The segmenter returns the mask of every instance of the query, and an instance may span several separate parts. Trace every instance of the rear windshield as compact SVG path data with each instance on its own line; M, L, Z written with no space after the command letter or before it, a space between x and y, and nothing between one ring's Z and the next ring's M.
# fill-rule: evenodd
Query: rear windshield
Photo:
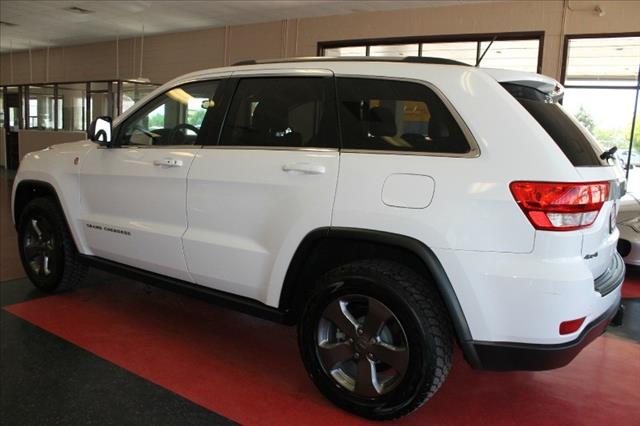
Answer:
M604 166L608 165L607 161L600 158L602 151L594 139L590 138L587 132L556 102L550 102L547 95L535 89L517 84L503 83L502 86L517 99L545 130L555 142L575 167L588 166Z

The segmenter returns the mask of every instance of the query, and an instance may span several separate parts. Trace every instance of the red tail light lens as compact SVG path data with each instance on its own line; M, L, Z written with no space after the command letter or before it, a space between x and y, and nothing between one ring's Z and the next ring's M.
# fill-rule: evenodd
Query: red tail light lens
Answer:
M571 231L587 227L593 224L600 210L609 197L610 182L567 183L539 182L519 182L511 182L510 189L516 201L535 228L540 230L563 231Z

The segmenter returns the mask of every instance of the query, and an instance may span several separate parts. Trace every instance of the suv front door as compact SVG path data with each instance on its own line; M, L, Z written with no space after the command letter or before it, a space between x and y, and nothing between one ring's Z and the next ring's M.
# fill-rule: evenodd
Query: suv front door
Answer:
M181 240L187 226L186 209L186 184L187 174L195 156L204 142L208 119L215 107L214 97L218 86L218 80L188 83L171 89L152 99L127 117L114 132L116 136L114 147L95 147L82 161L79 180L85 212L81 218L89 248L96 256L183 280L192 281L186 267Z
M292 70L279 72L277 77L249 75L237 72L232 75L228 89L234 94L223 126L219 145L204 147L194 162L188 177L188 229L182 240L189 270L196 283L258 300L274 307L278 302L282 283L291 259L301 240L314 229L329 226L339 167L339 158L333 73L323 70Z

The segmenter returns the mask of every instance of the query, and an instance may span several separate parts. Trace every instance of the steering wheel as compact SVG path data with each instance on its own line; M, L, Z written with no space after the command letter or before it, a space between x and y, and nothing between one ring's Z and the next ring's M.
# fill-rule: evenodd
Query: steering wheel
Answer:
M182 123L177 125L171 130L171 131L169 135L169 140L172 145L177 144L181 144L179 143L175 143L174 140L178 133L179 132L186 130L190 130L194 132L197 136L199 132L199 129L193 125L186 123ZM186 136L185 132L182 137Z

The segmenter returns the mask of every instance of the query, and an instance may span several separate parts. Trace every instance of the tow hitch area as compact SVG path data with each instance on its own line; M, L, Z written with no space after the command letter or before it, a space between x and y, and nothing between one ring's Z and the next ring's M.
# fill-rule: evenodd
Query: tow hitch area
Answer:
M624 306L620 305L618 310L615 315L612 319L610 323L613 326L621 326L623 321L624 311Z

